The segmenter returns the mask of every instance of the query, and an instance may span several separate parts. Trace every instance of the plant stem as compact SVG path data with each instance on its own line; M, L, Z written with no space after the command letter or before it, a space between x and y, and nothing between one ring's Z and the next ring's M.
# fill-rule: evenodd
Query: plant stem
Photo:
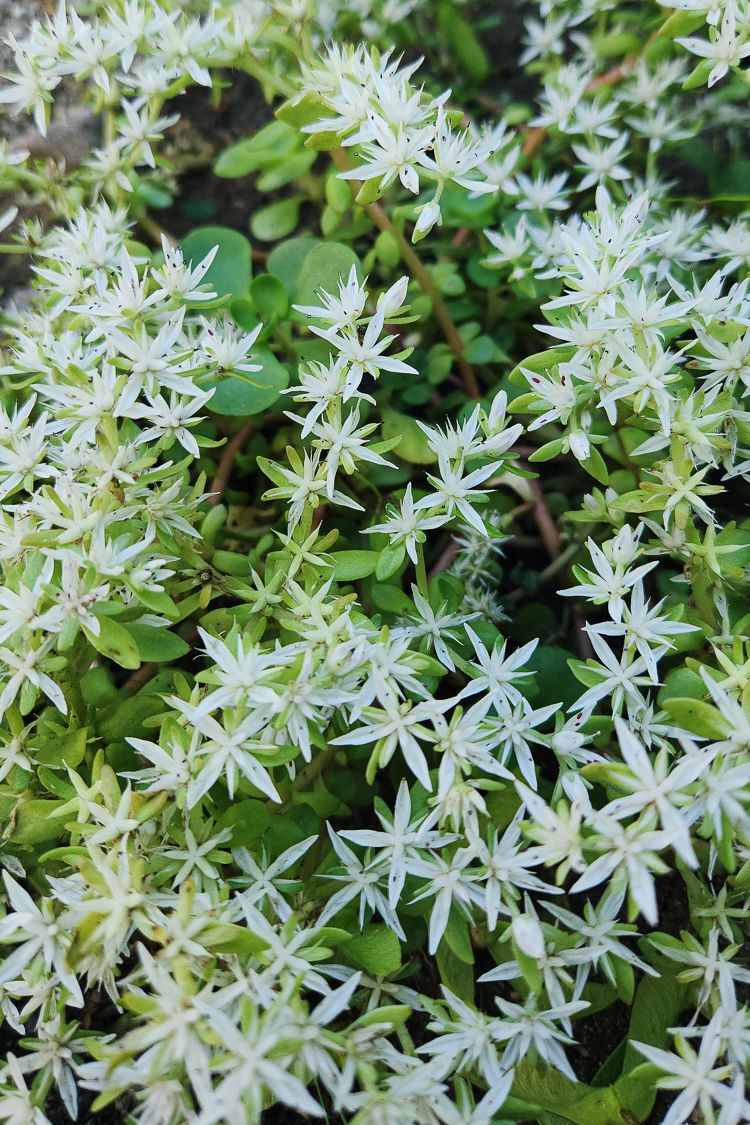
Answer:
M291 807L294 793L309 788L310 784L316 780L330 763L341 748L337 746L329 746L324 750L318 753L296 776L292 784L291 789L286 799L280 807L275 801L268 801L267 806L274 811L283 812Z
M450 568L458 553L461 545L458 539L452 536L431 569L429 577L432 578Z
M426 570L423 545L417 542L417 555L416 572L417 586L419 591L425 599L428 599L428 582Z
M534 519L548 555L551 560L556 560L561 552L560 535L555 522L547 506L539 479L533 479L528 482L533 500L533 511Z
M582 545L594 529L595 525L591 524L586 526L582 534L571 541L562 553L538 574L538 581L541 586L561 571L569 564L579 551Z
M463 356L464 345L449 311L428 270L403 234L393 223L378 202L367 205L366 210L381 231L388 231L396 238L404 263L424 293L430 297L435 318L454 357L468 397L474 399L481 398L481 391L473 368Z
M139 225L154 241L158 249L161 249L161 240L163 236L171 246L176 246L178 240L161 228L159 224L148 214L144 214L138 220Z
M207 503L213 506L219 503L228 485L236 455L250 439L255 431L252 423L248 421L240 428L228 442L224 450L215 476L211 484L210 493L207 497Z
M426 295L430 297L435 318L454 358L462 379L466 393L472 399L481 398L481 391L472 366L463 358L464 346L452 317L428 270L403 234L379 204L375 202L364 206L365 210L379 230L391 234L397 241L403 262L411 275ZM350 170L350 163L341 149L332 151L332 158L337 167L343 170Z
M290 98L299 92L290 82L275 74L267 68L254 60L246 59L239 65L241 69L256 79L260 84L265 86L283 98Z

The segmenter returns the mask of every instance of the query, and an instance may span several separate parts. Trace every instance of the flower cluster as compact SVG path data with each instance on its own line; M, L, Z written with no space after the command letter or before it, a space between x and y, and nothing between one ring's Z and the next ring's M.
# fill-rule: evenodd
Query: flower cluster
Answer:
M107 1108L135 1125L249 1125L288 1111L360 1125L492 1125L510 1118L542 1121L750 1123L747 904L750 891L750 523L743 512L750 469L750 229L738 105L746 83L747 5L735 0L626 6L613 0L543 0L525 14L518 91L493 80L496 13L447 3L117 0L55 10L12 47L16 68L0 99L47 129L56 95L73 80L102 137L78 167L2 146L4 251L29 258L29 291L5 302L0 329L0 1015L9 1050L0 1067L0 1122L57 1125L56 1098L70 1117ZM161 230L160 216L183 186L168 143L186 89L230 84L240 69L257 81L279 118L217 155L215 173L273 195L242 227L199 226L179 241ZM414 46L429 58L419 86Z
M484 170L498 143L491 129L478 136L467 129L457 131L454 124L455 115L447 107L450 90L431 98L410 81L419 63L404 64L389 51L381 55L360 47L343 51L331 47L324 59L306 70L297 100L316 119L300 127L323 147L328 147L328 134L345 150L352 147L362 162L339 173L341 179L365 181L359 199L373 203L397 181L412 195L419 195L424 182L435 184L431 197L419 205L411 240L423 239L442 218L440 201L446 185L452 184L476 194L494 193L498 188Z

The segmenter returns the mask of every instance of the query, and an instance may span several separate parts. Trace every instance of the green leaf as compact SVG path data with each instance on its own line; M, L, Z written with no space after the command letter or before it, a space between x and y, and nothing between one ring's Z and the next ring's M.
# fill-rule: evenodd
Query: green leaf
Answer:
M609 480L609 474L606 464L595 446L591 445L588 457L580 462L581 466L595 479L599 482L606 485Z
M166 662L179 659L189 651L189 645L180 637L166 628L134 623L123 626L135 641L142 660L150 662Z
M425 465L434 463L438 457L429 446L425 435L414 418L386 407L382 412L382 423L381 432L384 439L400 438L399 442L395 449L396 454L400 459L413 464Z
M254 237L262 241L276 241L289 235L296 227L299 219L300 199L294 197L279 200L255 212L250 221L250 229Z
M338 581L355 581L368 576L375 571L379 557L379 552L367 550L347 550L331 553L329 557L334 565L334 578Z
M269 274L261 274L253 279L250 285L250 295L252 303L261 320L265 324L276 322L288 313L289 304L285 288L278 279Z
M35 755L37 763L58 767L64 764L75 769L83 759L85 755L89 732L87 727L82 727L60 736L59 728L55 728L55 736L48 738L40 739L38 734L39 746Z
M521 949L516 941L512 938L511 943L513 955L519 967L522 976L531 992L537 995L541 993L544 985L543 977L538 962L534 958L529 956Z
M405 548L403 544L390 545L382 551L378 553L378 559L375 571L376 578L380 582L385 581L395 573L402 565L406 556Z
M568 663L572 655L561 647L544 645L538 645L527 667L535 673L532 682L537 689L534 698L534 707L549 705L556 702L562 702L564 709L573 704L580 694L576 678L572 672Z
M257 185L260 191L266 193L275 192L281 187L291 183L297 183L309 170L316 158L316 153L305 144L305 148L285 155L282 160L270 161L268 166L258 178Z
M347 181L340 179L333 170L327 177L325 184L325 193L328 206L339 215L345 214L352 207L352 197L351 190Z
M381 924L366 926L364 933L356 936L343 944L341 948L356 965L375 976L386 976L397 971L401 966L401 951L399 939L389 928Z
M292 293L296 278L306 257L314 247L323 244L318 240L309 236L299 236L284 241L272 250L267 260L267 267L268 273L277 278L282 284L288 294Z
M232 831L231 842L233 847L240 847L253 843L261 837L272 820L274 815L268 808L263 800L251 799L236 801L222 814L217 823L219 829L228 829Z
M511 382L526 388L529 384L523 373L522 369L535 373L544 373L549 371L561 362L568 362L573 356L576 350L574 345L559 345L529 356L514 368L508 377Z
M497 357L497 347L494 341L490 336L484 335L479 335L467 345L464 351L464 357L467 362L473 365L485 365L493 362Z
M112 743L122 741L127 737L150 737L144 726L144 722L153 716L164 712L166 706L160 694L174 690L174 673L170 670L163 670L136 694L125 699L107 712L100 722L98 728L102 738Z
M441 982L461 999L470 1004L474 1004L474 971L472 965L456 956L446 941L442 940L438 947L435 958Z
M16 809L12 837L13 842L20 845L33 846L55 839L61 839L67 835L63 822L64 818L55 818L54 813L64 805L66 801L51 801L43 799L34 799L19 804Z
M338 292L339 281L347 278L352 266L356 267L361 277L361 268L358 257L350 247L342 243L325 242L304 236L284 241L269 254L267 265L268 272L281 282L288 293L291 303L303 305L319 305L318 289L323 289L329 292Z
M340 281L346 281L353 265L357 269L357 273L361 275L360 261L350 246L337 242L327 242L315 244L303 258L293 284L291 293L292 303L303 305L319 305L318 293L321 288L330 293L337 293ZM273 272L269 258L269 272Z
M431 268L430 272L433 280L439 292L443 295L451 297L462 296L466 289L466 285L456 264L451 262L441 262Z
M594 1087L608 1086L614 1083L621 1074L624 1056L627 1044L627 1038L623 1038L602 1063L596 1073L592 1081ZM625 963L617 961L617 965Z
M303 97L295 97L283 103L276 111L276 117L281 122L297 131L306 125L313 124L328 114L327 104L320 95L310 90Z
M462 961L468 964L473 964L475 959L466 919L453 908L449 915L448 921L443 939L455 955Z
M252 332L261 322L255 306L249 295L245 297L231 299L229 307L229 312L234 322L246 332Z
M136 585L130 585L133 592L142 604L156 613L163 615L173 620L179 620L181 616L181 610L165 590L156 590L140 587Z
M412 1009L407 1005L394 1005L384 1005L367 1012L354 1021L350 1026L352 1029L386 1024L395 1028L403 1026L412 1015Z
M45 766L39 766L37 770L37 776L40 783L44 788L54 796L61 798L59 799L69 800L75 797L75 789L57 773L52 769ZM77 763L73 762L69 762L70 767L74 769Z
M271 159L277 160L285 154L291 152L297 147L299 140L298 130L278 120L272 122L251 137L240 141L230 146L220 153L214 165L214 172L219 176L225 178L238 178L259 170Z
M201 940L207 949L222 953L231 953L241 956L253 956L267 947L268 943L261 937L246 927L231 923L211 923L201 931Z
M439 4L437 14L437 22L444 42L456 59L466 77L475 83L480 83L487 77L490 67L488 57L472 25L457 10L451 0Z
M512 1090L515 1096L539 1106L548 1111L562 1116L577 1125L625 1125L621 1113L622 1106L612 1087L596 1089L572 1080L553 1068L541 1062L533 1063L524 1059L516 1068Z
M382 179L376 176L374 176L362 182L355 198L357 203L361 206L365 207L378 200L383 193L381 186Z
M81 679L80 685L83 698L86 703L98 707L114 702L118 699L118 691L114 682L111 670L103 665L88 670Z
M681 87L685 90L694 89L707 84L709 76L715 64L713 59L702 59L692 71Z
M673 698L688 698L704 700L706 693L706 686L698 674L687 668L682 667L670 670L665 677L663 685L657 694L657 704L663 708L667 700Z
M673 13L658 30L657 36L670 39L687 37L705 24L705 16L704 12L679 11Z
M645 1076L642 1072L644 1058L630 1042L637 1041L661 1048L666 1047L669 1039L668 1027L675 1025L685 1004L686 986L679 983L671 967L667 965L661 969L660 977L644 976L637 988L633 1005L621 1077L615 1082L613 1088L622 1104L640 1121L649 1117L655 1101L656 1092L653 1082L644 1081Z
M401 250L397 238L390 230L380 231L374 245L374 251L379 261L390 268L394 268L399 264L401 257Z
M125 627L109 617L99 618L100 630L98 636L85 627L83 630L87 638L96 650L122 667L133 670L139 667L141 663L141 658L137 643Z
M396 585L377 584L372 587L371 594L374 605L382 611L399 616L403 616L413 611L413 605L408 596Z
M223 574L235 577L245 577L249 575L251 567L250 561L246 553L242 553L220 549L213 552L212 559L212 565Z
M691 698L672 697L663 701L664 709L676 722L680 726L697 735L715 740L725 738L729 734L730 728L729 724L716 707L702 700Z
M241 297L247 294L252 272L252 258L250 242L241 234L229 228L218 226L205 226L193 231L180 243L186 262L196 265L217 245L218 251L202 282L220 297Z
M737 200L747 199L750 194L750 159L740 159L729 163L717 162L717 166L709 175L709 183L713 197Z
M270 408L277 400L281 391L288 385L289 377L288 371L276 358L271 351L265 348L257 348L252 351L251 361L261 365L261 370L250 372L235 372L207 381L204 386L217 388L209 403L211 411L226 416L246 416L260 413Z
M561 451L565 443L565 438L560 438L549 442L538 448L528 457L528 461L534 463L547 461L558 455ZM534 396L520 396L526 398L531 398ZM518 399L514 401L518 404ZM523 409L519 405L518 409Z

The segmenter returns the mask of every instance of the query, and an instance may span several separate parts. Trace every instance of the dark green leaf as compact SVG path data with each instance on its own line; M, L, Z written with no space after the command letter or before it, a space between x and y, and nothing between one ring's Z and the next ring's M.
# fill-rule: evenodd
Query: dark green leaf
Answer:
M186 237L181 245L186 262L196 265L217 245L218 251L202 282L220 297L241 297L247 294L252 272L252 259L250 242L236 230L219 226L207 226L195 230Z
M267 348L257 348L252 351L251 362L261 365L261 370L250 372L234 372L206 382L206 387L215 386L216 390L209 404L215 413L227 416L248 416L263 412L271 407L277 400L281 390L288 386L289 376L287 370Z
M84 631L88 639L95 649L103 655L126 669L135 669L140 666L141 658L136 641L126 629L112 618L104 617L99 620L100 627L98 636L84 627Z
M414 418L386 407L382 412L382 423L381 432L384 439L400 438L399 442L395 449L397 456L401 459L413 464L425 465L433 463L437 460L437 456L429 446L425 435Z
M359 967L374 976L386 976L398 970L401 965L401 952L399 940L393 931L381 924L368 925L363 934L354 937L342 945L342 951Z
M142 660L150 662L164 662L176 660L189 651L189 645L180 637L166 628L140 624L127 624L125 627L135 641Z
M299 217L300 200L296 198L286 198L275 202L255 212L250 221L250 229L254 237L262 241L276 241L285 237L291 233L297 225Z
M345 550L329 554L334 567L334 576L337 581L355 581L374 573L379 557L379 552L367 550Z

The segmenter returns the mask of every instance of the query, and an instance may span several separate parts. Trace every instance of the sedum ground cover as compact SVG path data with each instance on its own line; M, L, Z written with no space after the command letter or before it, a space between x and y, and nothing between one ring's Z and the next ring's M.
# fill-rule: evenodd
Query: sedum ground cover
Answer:
M0 1121L28 1125L82 1118L156 1125L245 1125L318 1119L362 1125L630 1125L750 1122L747 924L750 883L750 412L750 159L745 155L750 17L746 0L552 0L516 7L417 1L118 0L57 6L16 43L0 101L47 131L59 94L78 99L95 119L100 140L80 164L6 145L0 153L5 253L28 258L33 295L5 302L0 397L0 861L2 865ZM198 199L180 200L179 114L199 89L210 114L235 84L263 92L269 116L203 169L254 201L242 231ZM181 205L193 228L177 241L169 226Z

